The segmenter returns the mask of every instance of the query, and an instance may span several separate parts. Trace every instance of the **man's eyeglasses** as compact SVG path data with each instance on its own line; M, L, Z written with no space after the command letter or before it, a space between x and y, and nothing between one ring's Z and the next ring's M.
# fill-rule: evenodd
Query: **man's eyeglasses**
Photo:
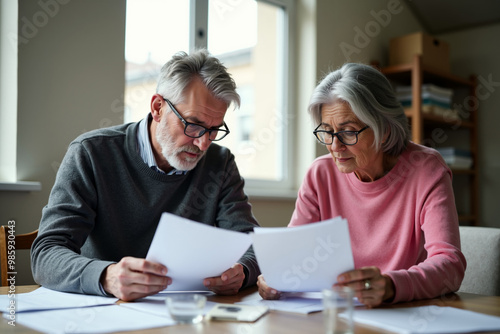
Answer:
M320 128L322 124L320 124L313 132L319 142L326 145L332 145L334 136L336 136L341 143L345 145L355 145L358 141L358 135L363 131L370 127L366 126L358 131L341 131L337 132L322 130Z
M184 134L189 137L193 138L197 138L201 137L208 132L210 141L218 141L222 139L230 133L230 132L225 122L223 122L223 129L219 128L209 129L197 124L188 122L183 118L168 99L163 98L167 103L176 116L182 121L185 126L184 130Z

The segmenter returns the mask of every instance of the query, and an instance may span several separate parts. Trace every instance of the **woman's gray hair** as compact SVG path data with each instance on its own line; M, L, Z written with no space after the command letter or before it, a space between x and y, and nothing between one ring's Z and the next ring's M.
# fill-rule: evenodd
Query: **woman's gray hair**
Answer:
M366 124L373 130L375 138L374 148L392 156L398 156L403 152L410 139L410 132L407 118L401 105L397 99L390 83L383 74L371 66L362 64L346 63L339 69L328 74L315 89L312 95L308 109L313 119L317 124L321 123L321 111L322 105L338 102L346 102L360 121ZM389 133L388 138L384 142L385 133Z
M184 91L191 81L197 77L201 79L210 92L218 99L225 102L228 108L232 104L238 107L240 106L240 97L236 90L236 85L230 74L227 72L227 68L216 58L204 49L200 49L189 54L182 52L176 53L162 68L159 77L156 92L169 100L174 104L182 102L184 98Z

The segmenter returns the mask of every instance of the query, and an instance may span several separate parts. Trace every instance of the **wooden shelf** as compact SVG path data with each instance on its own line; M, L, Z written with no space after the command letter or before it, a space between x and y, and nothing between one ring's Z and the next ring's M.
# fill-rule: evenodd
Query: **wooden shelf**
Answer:
M424 81L432 82L438 85L446 86L452 88L467 86L471 88L476 86L474 80L466 79L462 77L454 75L448 72L443 71L427 66L422 65L421 70ZM411 79L410 74L414 69L415 63L409 63L411 64L393 65L380 69L382 73L394 80L398 81L407 85L411 85Z
M442 70L422 65L421 56L416 55L412 63L385 67L379 70L394 84L412 87L412 106L405 109L405 114L409 118L413 142L420 144L428 143L431 138L425 138L423 134L434 128L439 127L447 131L462 129L469 131L469 147L473 160L473 167L469 169L452 169L453 175L466 175L469 183L468 187L470 191L470 202L467 208L456 208L460 211L468 213L459 216L460 223L468 225L479 225L480 220L479 209L479 194L478 187L479 181L477 128L478 120L478 112L477 108L469 111L470 118L465 120L423 112L422 103L422 85L428 83L460 91L472 99L476 99L476 80L473 75L469 80Z
M473 226L477 226L478 225L477 218L475 215L459 215L458 218L459 218L459 222L469 222L469 224L464 224L462 223L461 225Z
M453 174L459 175L463 174L464 175L470 175L475 176L476 174L476 170L472 169L459 169L451 168Z
M443 116L427 113L422 112L422 118L426 121L437 125L441 125L449 127L474 128L474 123L468 120L456 119L447 119ZM409 109L405 109L405 113L407 117L411 120L414 114L413 110Z

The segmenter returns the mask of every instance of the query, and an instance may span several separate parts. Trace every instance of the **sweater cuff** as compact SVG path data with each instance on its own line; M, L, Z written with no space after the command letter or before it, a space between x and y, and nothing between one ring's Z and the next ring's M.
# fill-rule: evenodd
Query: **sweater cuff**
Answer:
M113 264L115 262L105 261L100 261L96 260L91 262L86 266L81 275L81 287L82 293L92 295L111 296L107 294L100 283L100 279L103 273L109 265Z
M243 282L242 284L242 288L247 286L248 279L249 277L248 278L249 274L249 271L245 264L242 264L243 269L245 277Z
M414 294L412 285L409 280L407 272L403 271L392 271L384 273L386 275L393 281L395 290L394 296L392 300L387 303L393 303L404 302L412 300Z
M245 274L245 279L243 283L242 288L244 288L255 285L257 278L260 274L260 269L259 267L253 251L252 245L244 255L238 262L243 266Z

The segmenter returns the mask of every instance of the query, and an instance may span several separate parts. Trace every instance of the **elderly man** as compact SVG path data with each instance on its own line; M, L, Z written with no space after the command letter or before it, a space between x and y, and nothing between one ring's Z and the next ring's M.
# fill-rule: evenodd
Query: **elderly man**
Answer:
M51 289L88 294L113 295L123 300L132 300L156 293L168 287L172 281L165 266L144 259L162 213L169 212L204 224L241 232L248 232L258 225L252 213L234 157L228 149L212 143L225 137L229 132L223 118L230 105L239 106L240 100L235 84L225 67L205 50L199 50L190 54L178 53L162 67L156 93L151 97L150 112L142 121L92 131L82 135L72 142L60 167L47 205L43 210L38 236L32 247L32 270L36 282ZM260 271L251 248L238 262L218 277L206 278L203 283L209 289L220 294L234 294L241 288L255 283Z

